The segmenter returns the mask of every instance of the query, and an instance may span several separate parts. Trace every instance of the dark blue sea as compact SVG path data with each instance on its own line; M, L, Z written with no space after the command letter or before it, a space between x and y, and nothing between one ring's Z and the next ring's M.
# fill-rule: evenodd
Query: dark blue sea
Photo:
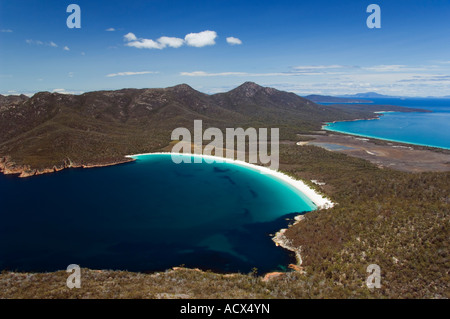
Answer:
M406 143L450 149L450 99L407 99L392 98L388 99L371 99L375 104L392 105L402 106L412 108L419 108L432 111L431 113L418 112L406 113L401 112L385 113L377 120L364 120L343 122L329 123L325 128L327 130L351 134Z
M245 167L227 163L173 164L170 155L138 156L135 162L108 167L87 169L68 169L55 173L27 178L0 175L0 269L24 271L52 271L64 269L70 264L78 264L82 267L149 272L182 265L221 272L250 272L254 266L261 272L284 270L288 264L295 260L291 253L275 245L270 235L287 226L294 216L314 209L315 205L295 189L282 181Z

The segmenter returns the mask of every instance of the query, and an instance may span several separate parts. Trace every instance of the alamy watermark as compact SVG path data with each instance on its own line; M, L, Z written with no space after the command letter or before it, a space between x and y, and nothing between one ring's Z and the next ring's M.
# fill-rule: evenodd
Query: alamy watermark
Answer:
M374 288L381 288L381 269L379 265L375 264L371 264L366 268L366 272L370 274L367 278L366 283L366 284L369 289Z
M67 7L66 11L67 13L71 13L67 18L66 23L67 27L71 29L76 28L81 28L81 9L79 5L75 4L71 4Z
M270 156L269 153L268 128L262 128L257 129L250 127L245 130L242 128L226 128L225 135L219 128L211 127L203 131L203 125L202 120L194 120L194 131L193 136L187 128L182 127L174 129L171 135L171 139L179 142L172 147L172 160L176 163L192 163L191 156L180 156L176 154L194 154L219 157L220 158L212 158L204 157L203 159L206 163L221 162L220 157L235 160L245 161L248 154L248 163L257 164L259 163L264 165L268 164L271 169L277 170L279 166L279 128L270 128ZM193 163L202 163L202 158L193 156ZM203 141L211 141L206 145L203 149ZM248 144L248 152L246 148Z
M68 266L66 271L72 274L66 279L66 284L69 289L77 288L81 288L81 271L80 266L75 264L72 264Z
M381 28L381 9L379 5L375 4L371 4L367 7L366 11L367 13L371 13L368 17L366 21L366 23L367 27L371 29L376 28Z

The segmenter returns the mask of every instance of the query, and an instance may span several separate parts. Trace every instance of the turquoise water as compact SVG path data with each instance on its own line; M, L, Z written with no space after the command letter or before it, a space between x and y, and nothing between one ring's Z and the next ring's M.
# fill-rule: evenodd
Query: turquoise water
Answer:
M23 179L11 176L0 175L0 269L27 271L52 271L65 268L71 263L95 269L118 269L136 271L155 271L181 265L223 272L249 272L255 266L262 272L285 269L286 265L294 261L293 254L273 244L270 235L289 224L286 218L292 218L300 213L314 209L315 205L302 194L284 182L246 167L226 163L174 164L169 155L137 156L137 161L117 166L89 169L69 169L56 173Z
M407 113L397 112L385 113L377 120L363 120L343 122L329 123L324 128L327 130L356 135L406 143L450 149L450 99L373 99L375 104L384 104L426 109L432 111L432 113L417 112Z

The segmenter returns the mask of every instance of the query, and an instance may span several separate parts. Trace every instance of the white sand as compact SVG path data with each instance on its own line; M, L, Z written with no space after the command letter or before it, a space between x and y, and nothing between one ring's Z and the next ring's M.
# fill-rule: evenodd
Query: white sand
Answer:
M192 156L198 156L209 160L213 160L217 162L222 162L235 164L239 165L256 170L259 170L261 173L273 176L289 184L302 193L307 197L316 205L318 209L325 209L333 207L334 203L325 197L318 193L313 189L300 180L297 180L279 171L276 171L270 168L248 163L243 161L231 159L215 156L196 154L177 153L163 152L158 152L154 153L147 153L141 154L127 155L126 157L130 158L134 158L138 156L147 155L159 155L164 154Z

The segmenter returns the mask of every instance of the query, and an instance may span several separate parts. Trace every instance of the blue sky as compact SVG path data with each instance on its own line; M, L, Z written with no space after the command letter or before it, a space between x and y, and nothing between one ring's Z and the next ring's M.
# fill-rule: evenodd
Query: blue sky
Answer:
M61 0L40 1L36 0L0 0L0 94L34 93L40 91L68 92L77 93L106 89L164 87L185 83L203 92L212 93L226 91L246 81L251 81L304 95L312 93L337 95L371 91L386 94L412 96L441 96L450 94L450 1L399 0L371 1L316 0L312 1L239 1L231 0L213 1L155 1L129 0L125 1ZM81 29L69 29L66 24L68 4L77 3L81 9ZM368 29L366 8L373 2L381 7L381 29Z

